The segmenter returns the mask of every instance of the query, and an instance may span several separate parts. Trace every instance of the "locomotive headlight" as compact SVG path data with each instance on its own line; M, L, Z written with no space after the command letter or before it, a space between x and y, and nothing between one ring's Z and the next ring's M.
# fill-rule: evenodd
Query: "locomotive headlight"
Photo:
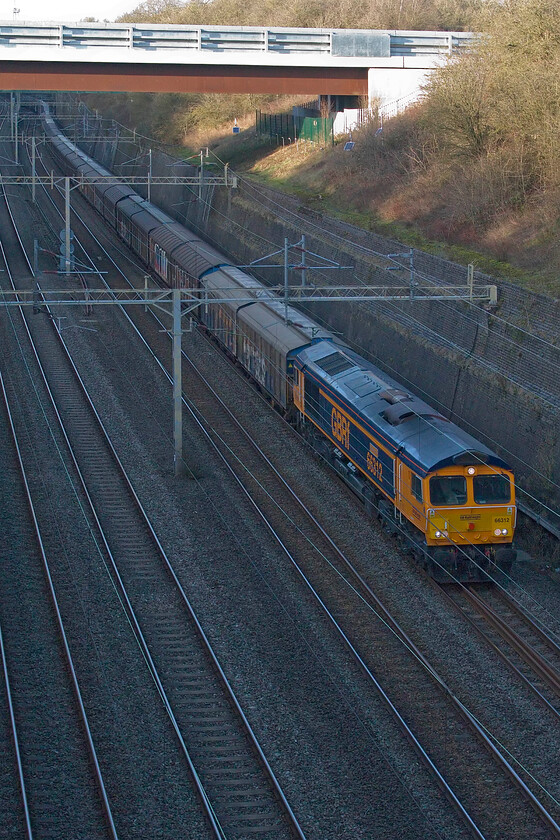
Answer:
M498 528L497 527L494 531L494 535L496 536L500 536L502 534L502 530Z
M468 475L472 476L475 475L476 471L476 469L475 468L471 466L467 470Z
M436 531L434 536L438 539L442 537L443 536L441 531Z
M501 534L504 536L508 534L508 529L505 528L501 530Z

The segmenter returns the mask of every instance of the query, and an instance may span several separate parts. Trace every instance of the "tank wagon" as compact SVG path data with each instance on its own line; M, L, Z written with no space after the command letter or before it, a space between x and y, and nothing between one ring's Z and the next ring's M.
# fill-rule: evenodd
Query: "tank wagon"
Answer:
M500 457L356 353L315 321L284 303L252 276L229 263L227 257L125 185L84 182L79 189L123 240L169 287L202 288L208 292L196 315L204 326L239 364L363 501L368 512L379 516L387 529L405 539L418 563L437 579L484 580L491 566L508 572L514 559L513 537L516 523L514 474ZM43 120L54 156L66 174L108 175L112 174L77 148L62 134L44 105ZM214 303L227 290L228 303Z

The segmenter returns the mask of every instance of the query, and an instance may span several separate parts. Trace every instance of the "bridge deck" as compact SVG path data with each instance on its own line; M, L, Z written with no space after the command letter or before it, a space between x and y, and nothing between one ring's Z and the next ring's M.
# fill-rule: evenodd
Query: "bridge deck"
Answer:
M366 95L368 91L368 71L372 68L432 68L446 56L466 47L473 39L471 33L241 27L204 27L142 24L56 23L0 22L0 88L6 90L57 90L243 92L260 93L343 94Z

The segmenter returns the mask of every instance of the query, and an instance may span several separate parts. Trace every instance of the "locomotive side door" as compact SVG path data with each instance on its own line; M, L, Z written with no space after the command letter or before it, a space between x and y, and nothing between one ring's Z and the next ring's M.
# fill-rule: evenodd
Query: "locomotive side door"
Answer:
M399 462L398 479L397 504L403 515L418 527L424 530L423 524L424 518L424 505L422 497L422 480L412 470L401 462Z
M405 469L403 464L400 460L398 463L395 503L399 510L406 515L405 511L403 510L405 499L403 492L404 477L403 473Z
M293 387L293 400L296 407L300 412L304 413L304 376L302 371L297 368L294 368Z

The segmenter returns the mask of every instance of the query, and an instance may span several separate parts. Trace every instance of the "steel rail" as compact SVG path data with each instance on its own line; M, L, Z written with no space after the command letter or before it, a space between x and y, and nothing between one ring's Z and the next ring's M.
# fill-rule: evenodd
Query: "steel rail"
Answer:
M58 627L62 642L71 679L87 741L90 756L94 766L96 780L102 800L105 817L107 821L110 835L114 840L118 840L118 836L96 751L72 656L59 605L35 510L19 443L3 379L0 374L1 385L4 403L8 412L9 426L14 445L37 542Z
M28 800L25 783L23 768L16 723L6 655L1 625L0 627L0 649L7 701L10 720L11 733L15 752L22 805L24 813L25 831L27 840L33 840L33 835ZM6 396L2 374L0 372L0 381L5 407L9 410L6 400Z
M560 838L560 826L554 819L495 745L466 706L459 699L380 600L369 585L299 497L280 474L268 457L252 439L245 428L238 422L233 414L200 373L190 358L185 356L188 363L196 370L200 378L213 394L250 443L258 452L308 518L326 540L356 581L372 601L384 620L409 650L423 665L464 718L474 729L479 739L512 779L537 812L554 831L556 836ZM277 535L273 532L285 551L296 566L298 565ZM367 669L366 665L360 660L360 664ZM344 631L339 628L345 639ZM307 585L312 588L310 583L306 580ZM320 597L312 590L316 598ZM305 575L298 569L305 580Z
M318 601L356 659L373 683L385 703L400 724L407 738L416 750L424 764L435 777L438 785L466 823L476 840L485 840L484 836L433 762L397 709L353 646L351 642L321 600L299 567L297 562L251 496L215 442L197 416L183 395L183 402L194 421L201 430L249 501L272 535ZM122 306L122 313L146 348L151 354L170 383L171 378L163 364L152 351L147 342ZM123 278L134 290L133 286L86 223L73 207L74 214L115 266ZM293 495L293 491L279 475L282 481ZM156 315L151 313L158 323L163 324ZM272 464L268 462L274 471L277 472Z
M456 708L474 730L488 751L514 782L545 823L552 829L555 835L560 838L560 827L519 775L486 734L474 716L454 694L437 672L381 603L368 585L321 527L315 520L316 525L331 544L333 548L365 589L383 615L386 621L424 666L451 700ZM367 673L383 696L383 690L361 657L311 585L284 544L239 478L210 436L209 441L225 462L227 467L265 524L295 567L347 644L360 665ZM451 789L449 787L449 794L467 822L472 823L471 828L477 837L483 836ZM410 737L417 747L423 760L427 760L435 773L440 773L410 730ZM183 396L183 402L190 414L206 436L209 434L194 413L187 400ZM385 695L387 703L400 720L400 714L389 698ZM103 247L82 219L80 221L97 242L99 247ZM131 324L147 348L147 343L136 326ZM170 377L159 359L155 358L158 364L170 381ZM298 499L303 508L312 519L314 519L303 503ZM132 323L123 306L122 311L129 322ZM444 785L448 784L442 778Z
M455 695L406 633L394 619L378 598L362 576L357 571L300 498L295 493L266 455L255 442L198 369L192 360L183 351L183 357L194 370L239 429L284 486L287 491L299 505L308 518L319 531L361 586L372 600L386 622L431 674L446 694L450 697L461 714L474 727L479 738L487 749L502 765L536 810L560 838L560 827L546 810L503 755L495 746L470 712ZM559 684L558 690L560 694L560 682L556 672L549 668ZM156 314L152 312L153 316L163 328L163 325ZM544 702L557 714L556 710L543 698ZM544 638L551 641L547 635L543 633ZM185 405L189 408L188 401L184 400ZM283 545L284 550L288 551Z
M474 729L477 735L490 754L496 759L542 818L553 830L556 836L560 838L560 827L519 775L486 734L474 716L457 697L378 598L362 576L357 571L309 510L276 469L266 455L251 438L247 431L238 422L219 396L213 391L215 396L249 441L284 485L286 489L325 538L351 573L375 604L385 621L432 676L439 686L447 695L461 714ZM228 467L269 529L316 597L320 600L318 595L297 565L296 561L268 521L223 454L219 453ZM361 665L378 686L375 679L340 627L335 625ZM187 399L183 397L183 402L198 424L198 419L192 410ZM330 614L326 605L322 605L331 620L336 623L335 619ZM183 352L183 357L196 369L194 363ZM220 452L212 438L210 437L211 444ZM415 737L410 730L410 736L415 744ZM153 317L164 326L153 312ZM450 789L451 798L456 796ZM200 378L211 388L200 374ZM471 816L465 811L469 821ZM200 425L201 430L205 431L204 426ZM418 741L418 748L423 749ZM383 691L380 685L377 690ZM428 762L432 760L426 755ZM391 704L389 697L386 701ZM395 707L394 712L399 715ZM461 811L463 806L459 803ZM474 825L475 831L479 829Z
M55 331L91 411L94 416L114 460L162 560L173 580L181 598L196 628L230 701L236 712L269 780L295 834L301 840L305 840L305 835L273 771L220 663L182 586L137 495L80 375L71 357L60 331L55 324ZM43 376L74 464L109 558L116 579L139 643L183 751L196 787L216 837L225 840L225 835L215 815L211 801L207 795L181 732L175 715L129 597L122 577L118 569L82 472L80 468L68 435L43 371ZM38 364L42 367L37 356Z
M506 603L507 607L515 613L524 621L529 620L532 626L531 628L548 647L550 647L555 655L560 656L560 643L553 638L551 633L559 638L558 634L553 631L547 632L541 628L545 626L543 622L539 624L531 618L523 607L509 596L509 595L501 589L500 594L501 599Z
M493 610L470 586L467 590L469 600L484 616L491 626L495 628L503 638L552 689L560 698L560 674L549 664L547 660L522 639L516 631L508 625L506 621ZM532 630L536 629L531 619L525 615L525 620Z
M244 729L256 751L282 805L289 817L293 829L300 840L305 840L305 836L294 813L285 796L280 785L240 704L186 593L164 549L115 449L104 425L88 393L85 384L79 374L60 332L57 328L57 334L65 349L77 379L105 438L108 446L134 501L155 544L162 560L174 583L208 653L232 704L243 723ZM128 596L123 589L128 605L132 609ZM163 687L158 677L157 684L163 691ZM122 580L119 575L119 585L123 586ZM154 662L147 650L151 662ZM115 566L115 573L119 573Z
M484 840L484 836L423 747L358 652L305 576L299 567L296 560L252 497L231 465L199 419L184 396L182 401L193 419L210 443L265 525L311 591L360 666L372 682L390 711L396 718L408 739L418 753L423 763L435 777L438 785L466 823L475 838ZM170 383L171 378L161 361L155 356L144 338L131 320L123 307L123 313L156 361ZM303 506L301 502L260 449L261 454L297 501ZM331 540L315 519L316 526L320 528L326 538ZM305 508L310 518L313 515ZM334 548L338 551L335 544L331 541ZM103 247L97 239L99 247ZM157 316L153 315L161 325ZM90 235L95 236L90 230Z
M187 399L183 395L183 403L194 421L205 436L267 529L296 570L360 667L374 686L385 704L398 722L409 741L415 749L423 763L435 777L438 785L445 795L467 824L473 835L480 840L484 840L484 836L471 817L411 729L355 647L343 629L304 573L292 553L251 494L220 448L216 441L208 431ZM304 507L303 502L288 488L298 502ZM170 382L172 378L165 372ZM266 459L266 455L261 451L262 456ZM321 526L316 523L322 532Z
M72 684L85 732L89 752L94 767L96 780L99 790L110 835L114 840L118 840L118 836L99 762L79 684L55 589L38 522L16 433L8 403L7 395L2 380L2 388L4 400L8 410L10 427L30 511L49 591L71 678ZM31 270L31 265L25 250L6 195L2 189L2 196L11 219L15 233L26 260ZM6 266L10 282L15 289L15 286L2 242L0 242L0 250Z
M481 594L471 587L467 587L463 594L469 602L516 652L554 692L560 698L560 674L547 660L517 633L489 604L485 602ZM529 628L548 644L552 644L560 655L558 647L549 636L540 629L530 617L516 606L507 595L501 592L500 596L510 609L514 610L519 615Z
M134 627L136 637L147 662L151 675L154 680L180 742L188 764L194 782L204 806L215 835L219 840L224 840L224 836L219 825L215 819L213 810L203 788L181 733L170 703L165 692L146 642L138 623L127 593L113 558L94 504L85 483L53 394L49 385L47 376L42 364L26 320L22 315L22 319L37 363L71 457L79 477L102 541L112 565L122 595L127 605L130 619ZM4 195L23 253L33 275L33 270L14 221L7 200ZM56 331L61 339L59 330Z
M434 585L445 598L450 605L459 612L463 619L467 621L485 641L498 655L502 660L516 675L537 697L556 717L560 718L560 710L555 707L544 695L539 689L519 668L505 650L496 643L475 620L472 616L465 612L461 605L460 600L456 599L452 593L459 590L463 585L459 583L453 584L438 583L434 581ZM465 596L479 615L484 615L484 613L478 613L478 608L473 601L468 598L468 594L464 593Z
M138 643L147 663L150 672L179 741L194 783L211 825L215 836L220 840L225 840L225 836L215 817L211 803L205 791L181 732L171 704L165 690L154 661L130 600L97 512L95 504L89 492L63 420L57 408L55 399L48 385L47 376L36 353L37 362L40 366L45 385L47 389L74 466L77 472L85 495L116 580L120 594L126 606L126 613L132 625ZM60 339L64 343L57 328L55 327Z

